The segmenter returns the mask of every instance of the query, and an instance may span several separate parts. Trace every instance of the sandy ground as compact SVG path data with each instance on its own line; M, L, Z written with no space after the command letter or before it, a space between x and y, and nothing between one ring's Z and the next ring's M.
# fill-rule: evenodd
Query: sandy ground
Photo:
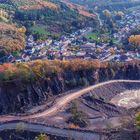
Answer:
M116 105L124 107L128 109L133 108L140 106L140 90L128 90L130 91L126 91L122 93L120 93L120 94L115 96L115 97L111 99L111 103L115 104Z

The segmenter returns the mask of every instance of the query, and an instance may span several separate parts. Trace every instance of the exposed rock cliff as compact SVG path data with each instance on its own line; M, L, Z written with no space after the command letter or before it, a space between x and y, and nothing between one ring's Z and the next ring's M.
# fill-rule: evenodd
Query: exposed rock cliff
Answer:
M114 67L110 67L94 69L82 70L77 71L67 70L60 73L59 74L50 76L50 78L41 78L27 83L22 81L14 80L16 81L6 82L1 82L0 91L0 113L2 114L18 112L24 112L25 108L34 106L42 103L46 101L49 101L49 97L57 95L69 90L79 87L87 86L93 84L104 81L114 79L140 79L140 68L139 64L134 64L136 65L128 64L130 65L125 65Z

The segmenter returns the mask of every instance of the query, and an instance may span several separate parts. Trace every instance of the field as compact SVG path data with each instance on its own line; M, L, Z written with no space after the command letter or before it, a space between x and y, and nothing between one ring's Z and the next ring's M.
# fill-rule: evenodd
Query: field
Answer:
M32 32L34 33L38 33L44 35L48 35L50 34L46 31L47 30L42 27L35 25L37 26L33 26L31 29Z
M84 36L88 39L93 40L98 40L99 34L97 33L93 33L91 32L87 34Z
M50 34L44 26L38 25L36 25L32 27L29 29L29 31L34 37L35 35L35 39L38 38L42 40L45 38L49 38L47 37L51 35Z
M111 37L110 38L110 34L111 33L107 32L103 34L101 34L97 32L91 32L87 33L84 37L88 39L88 40L99 41L107 42L110 41ZM116 41L115 38L112 38L112 40L115 44Z

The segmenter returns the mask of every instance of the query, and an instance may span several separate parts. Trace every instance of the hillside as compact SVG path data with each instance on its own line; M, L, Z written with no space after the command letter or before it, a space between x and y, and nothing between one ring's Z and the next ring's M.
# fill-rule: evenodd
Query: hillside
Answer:
M81 11L82 10L88 13L87 16L85 13L84 16L94 17L95 15L89 12L83 7L80 5L72 3L68 0L23 0L25 1L17 0L11 0L9 1L5 1L5 2L6 3L8 4L9 3L13 5L15 7L22 10L40 9L45 8L43 7L47 7L53 9L57 9L58 11L59 7L61 10L61 6L59 6L63 3L66 4L69 8L78 10L79 14L83 15ZM3 0L0 1L3 1L4 4L4 2Z
M88 11L86 7L79 4L78 5L76 1L72 2L68 0L59 0L64 3L71 9L76 9L79 13L81 15L88 17L94 18L97 16L95 14Z
M134 7L138 5L140 5L140 1L138 0L132 1L134 0L68 0L71 1L73 3L79 4L84 6L87 7L91 8L92 9L96 7L97 6L101 8L102 9L118 10L127 10L127 8Z
M25 41L24 38L25 29L16 27L14 24L10 24L2 22L0 22L0 55L1 57L13 52L21 50L24 46Z
M134 62L134 64L129 63L121 64L113 64L101 63L98 61L77 60L69 61L60 61L56 60L52 61L46 60L36 60L26 63L22 63L12 64L6 63L0 66L0 103L1 101L0 109L0 113L20 112L24 112L26 108L45 102L43 101L48 101L48 103L54 99L54 97L67 91L86 86L96 83L112 79L140 79L139 69L139 63Z
M58 7L57 8L57 4L54 3L49 1L50 0L23 0L25 1L17 0L11 0L11 3L19 9L27 10L34 9L40 9L44 7L55 8L57 9Z
M93 13L90 13L84 9L80 8L76 6L74 9L72 8L66 3L62 1L56 0L23 0L25 1L18 0L14 0L4 1L0 0L0 2L7 6L8 5L12 6L14 10L13 14L14 13L12 21L24 26L27 28L27 34L31 34L34 35L35 39L39 39L43 40L51 36L52 37L57 38L62 35L67 33L71 33L73 31L86 26L91 26L96 27L97 24L96 17Z

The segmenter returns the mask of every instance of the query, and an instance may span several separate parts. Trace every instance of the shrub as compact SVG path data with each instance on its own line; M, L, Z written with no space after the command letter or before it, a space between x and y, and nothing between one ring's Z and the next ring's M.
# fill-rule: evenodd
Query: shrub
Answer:
M68 120L67 122L76 126L82 127L86 127L87 125L86 115L81 111L79 111L75 102L73 102L70 108L70 112L72 115Z
M138 130L140 130L140 112L138 112L137 114L136 112L135 119L135 123Z

